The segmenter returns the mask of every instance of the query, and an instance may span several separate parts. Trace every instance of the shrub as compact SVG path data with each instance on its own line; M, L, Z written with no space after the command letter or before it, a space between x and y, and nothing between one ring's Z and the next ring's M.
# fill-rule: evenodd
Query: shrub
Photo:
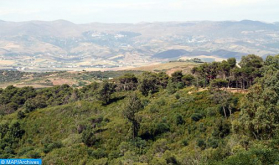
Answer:
M98 159L103 158L107 156L107 153L105 152L106 151L100 148L96 149L98 150L88 150L88 155L96 159Z
M164 123L158 123L156 126L155 133L156 135L164 133L170 131L170 128L168 124Z
M157 102L157 103L159 106L163 106L167 104L166 103L165 99L159 99Z
M214 139L208 139L208 143L207 141L208 147L217 148L218 146L218 140Z
M264 148L260 148L252 149L251 150L238 153L226 159L223 163L229 165L235 165L242 164L249 165L260 164L258 165L267 164L277 164L279 160L279 156L278 151L262 147Z
M188 146L189 144L187 139L186 139L182 140L183 147L184 146Z
M159 110L157 106L153 105L149 108L149 110L152 114L153 113L159 112Z
M193 113L195 114L192 114L191 118L192 120L197 122L198 121L204 117L202 115L198 113Z
M207 109L206 107L207 116L212 117L216 116L218 113L218 109L217 109L214 107L208 107Z
M86 144L87 146L91 146L95 144L96 140L95 136L91 127L89 126L85 127L87 128L82 132L82 142Z
M176 117L176 125L181 125L185 123L185 120L184 120L182 115L181 114L177 114Z
M198 139L197 142L196 142L198 147L200 147L203 151L206 147L206 144L204 140L202 139Z
M230 134L231 125L230 123L223 120L221 120L217 122L213 132L212 135L217 138L223 138L228 135Z
M206 130L206 128L202 122L199 126L199 131L201 132L205 132Z
M27 153L27 157L30 158L35 158L33 159L40 158L41 157L40 152L36 150L31 150L31 151Z
M178 99L180 99L180 95L177 93L176 95L175 93L175 98Z
M52 143L44 145L44 151L43 149L44 153L48 153L52 151L53 149L57 148L61 148L62 147L62 143L60 142L56 142Z
M26 117L25 113L22 111L18 111L17 116L18 119L22 119Z

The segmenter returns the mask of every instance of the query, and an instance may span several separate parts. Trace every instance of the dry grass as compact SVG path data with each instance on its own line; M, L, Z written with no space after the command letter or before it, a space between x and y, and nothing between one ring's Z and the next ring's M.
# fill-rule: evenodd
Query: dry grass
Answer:
M146 66L136 68L132 68L131 70L135 70L148 71L152 71L150 72L157 71L164 71L169 75L176 71L181 70L185 73L189 73L191 69L195 66L200 65L196 63L182 62L170 62L172 63L157 64Z

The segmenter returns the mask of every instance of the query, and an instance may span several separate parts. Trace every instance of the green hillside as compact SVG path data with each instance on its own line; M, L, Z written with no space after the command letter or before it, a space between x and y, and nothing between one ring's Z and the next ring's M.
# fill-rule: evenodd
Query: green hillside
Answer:
M206 63L192 69L192 74L185 75L178 71L173 73L171 77L164 73L156 73L146 72L139 76L127 74L116 79L99 83L93 83L78 89L65 85L36 90L30 87L20 88L10 86L0 92L0 158L43 158L43 164L89 164L111 165L122 164L150 164L154 165L177 164L181 165L202 164L230 165L279 164L279 103L279 56L269 56L265 61L254 55L242 57L241 68L237 67L232 59L218 63ZM233 93L231 88L237 88L239 92Z

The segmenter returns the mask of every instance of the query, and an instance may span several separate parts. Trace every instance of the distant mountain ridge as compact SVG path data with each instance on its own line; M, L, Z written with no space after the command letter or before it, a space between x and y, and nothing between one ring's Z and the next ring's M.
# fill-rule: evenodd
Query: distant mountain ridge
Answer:
M233 57L239 58L243 54L256 54L262 56L270 54L278 54L279 50L278 44L279 42L279 23L267 23L263 22L246 20L240 21L221 21L217 22L211 21L171 22L140 23L134 24L125 23L121 24L91 23L85 24L77 24L64 20L57 20L55 21L39 21L17 22L0 21L0 66L19 67L27 67L48 69L67 68L80 68L82 66L94 67L92 66L114 67L139 66L149 63L154 63L161 62L170 58L177 58L181 56L197 56L201 55L210 56L214 56L218 59ZM8 64L5 62L9 60Z
M185 56L192 57L200 55L212 56L216 56L224 58L229 58L234 57L238 59L242 58L240 57L242 56L246 54L246 53L235 52L219 49L221 50L211 51L213 52L201 51L194 51L190 52L185 50L179 49L180 50L172 49L174 50L169 50L158 53L152 56L152 58L167 59L177 58Z

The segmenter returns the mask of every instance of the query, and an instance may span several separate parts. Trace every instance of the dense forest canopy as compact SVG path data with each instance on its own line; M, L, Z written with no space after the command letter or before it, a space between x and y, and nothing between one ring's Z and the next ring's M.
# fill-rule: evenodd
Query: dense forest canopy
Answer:
M170 76L163 72L157 73L145 72L140 75L128 73L117 78L99 83L94 82L79 89L64 85L41 89L35 89L31 87L19 88L12 86L0 90L0 158L7 158L43 158L44 164L176 164L246 164L279 164L279 55L269 56L264 61L261 57L254 55L242 56L241 61L237 64L236 59L230 58L221 62L203 63L193 68L190 74L185 74L181 71L176 71ZM20 77L21 73L13 72Z

